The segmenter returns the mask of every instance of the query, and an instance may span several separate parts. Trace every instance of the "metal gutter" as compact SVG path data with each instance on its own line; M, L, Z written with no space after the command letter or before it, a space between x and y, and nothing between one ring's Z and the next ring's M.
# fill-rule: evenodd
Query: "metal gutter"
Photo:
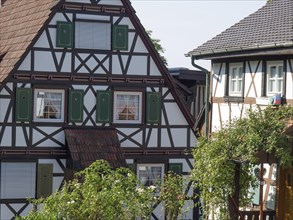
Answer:
M225 53L241 51L246 51L260 49L280 48L291 47L293 47L293 41L289 41L285 42L274 43L262 44L258 44L247 46L239 47L235 47L224 49L218 49L210 50L202 52L196 52L192 51L184 55L187 57L198 56L205 56L212 55L220 53Z

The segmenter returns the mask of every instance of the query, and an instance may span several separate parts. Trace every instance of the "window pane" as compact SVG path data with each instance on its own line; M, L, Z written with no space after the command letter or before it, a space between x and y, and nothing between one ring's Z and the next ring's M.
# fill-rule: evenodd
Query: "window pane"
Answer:
M35 198L36 178L36 163L22 163L2 162L1 165L1 199L5 199L28 198Z
M62 121L64 118L64 91L62 90L48 90L36 89L35 92L35 106L34 119L38 121L46 120L49 121Z
M276 66L271 66L270 69L270 73L269 78L275 78L276 76Z
M243 71L243 67L240 65L238 65L234 67L231 67L230 80L230 92L235 93L240 93L242 90L242 85Z
M269 80L268 87L268 91L270 92L274 92L275 90L275 80Z
M232 81L231 84L231 91L235 92L236 90L236 81Z
M88 22L76 22L75 25L75 48L93 49L110 50L111 48L111 25L110 23Z
M129 92L119 92L115 93L115 113L114 118L117 122L118 121L139 122L141 119L141 92L140 94Z
M236 79L238 74L237 69L238 68L232 68L231 80L232 79Z
M283 70L284 72L283 67L284 66L279 66L278 77L278 78L282 78L283 76Z
M237 89L238 92L242 91L242 80L239 80L238 83L238 91Z
M62 99L62 94L60 93L52 92L38 91L36 97L37 97L36 104L37 104L36 109L36 118L56 119L61 119Z
M144 186L149 186L154 185L163 178L163 165L139 165L138 168L138 177L142 184L146 185Z

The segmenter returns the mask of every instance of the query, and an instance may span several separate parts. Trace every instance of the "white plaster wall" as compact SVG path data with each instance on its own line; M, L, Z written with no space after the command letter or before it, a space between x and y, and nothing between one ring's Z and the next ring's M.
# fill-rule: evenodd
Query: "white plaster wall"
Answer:
M23 71L27 70L27 71L31 70L31 53L30 51L22 62L18 69L19 70L25 70Z
M56 25L58 20L59 21L67 22L66 18L64 17L63 13L56 13L55 15L50 22L50 25ZM70 13L66 13L66 14L70 20L71 22L72 20L72 14Z
M193 147L197 144L197 140L195 135L191 129L189 130L190 134L190 146Z
M153 76L161 76L161 74L157 66L151 57L150 62L150 75Z
M35 63L34 69L37 71L41 71L56 72L56 70L55 66L51 52L43 51L35 51L34 58L34 65Z
M147 147L158 147L158 129L156 128L152 128L152 129L148 145ZM146 134L148 134L149 130L150 129L146 129Z
M246 66L245 85L245 96L250 97L261 97L261 93L262 77L262 62L256 61L251 61L249 62L251 69L252 73L251 75L250 70L247 62L246 61ZM253 77L254 77L254 86L253 84L251 85ZM251 86L250 90L249 91L250 84ZM259 63L259 65L257 64Z
M216 63L214 64L213 64L212 81L212 96L217 97L223 97L224 95L225 90L224 88L226 77L225 70L225 66L224 62L222 65L222 69L221 67L220 69L221 65L220 63ZM217 80L219 80L218 84L217 81Z
M136 130L137 132L137 128L118 128L118 130L119 130L123 133L128 136L135 132ZM131 140L127 139L121 143L121 147L140 147L131 141ZM135 135L131 137L134 140L139 143L142 143L142 132L140 132ZM118 137L120 141L125 138L123 137L125 136L122 136L118 134Z
M34 47L43 48L50 48L50 47L47 36L45 30L38 39L34 46Z
M141 38L138 36L134 50L134 52L148 53L148 51L143 42Z
M169 136L168 129L161 129L161 147L171 147L171 144ZM173 144L174 142L174 137L173 139Z
M178 106L177 103L164 103L168 118L169 124L170 125L187 125L187 122L181 111ZM164 124L165 126L165 123Z
M71 72L71 66L72 56L71 52L67 53L66 53L63 63L62 67L61 68L61 72ZM56 53L57 57L59 57L58 59L60 64L61 54L62 53Z
M116 74L120 75L122 74L122 70L120 66L120 62L118 57L117 55L113 55L112 58L112 74Z
M39 143L37 147L61 147L55 142L51 141L51 139L47 139L40 143ZM45 137L45 136L38 131L34 129L33 132L32 136L32 140L33 144L37 143L39 141ZM65 144L65 135L64 131L60 131L60 132L53 136L52 138L60 142L60 143ZM41 127L40 129L47 134L51 134L60 128L58 127Z
M129 30L130 29L134 29L134 27L132 23L128 17L124 17L118 24L121 25L128 25ZM113 19L113 23L114 23L121 17L118 17L114 16Z
M26 143L24 134L23 129L22 127L16 127L16 146L19 147L27 147L27 144ZM27 133L28 135L29 133L29 128L26 127L25 129Z
M211 131L214 132L220 129L221 128L220 124L221 126L221 120L220 122L221 118L219 112L219 107L217 103L214 103L212 106L212 122Z
M212 83L212 96L219 97L223 97L224 95L224 91L225 91L223 86L225 78L226 78L224 72L225 74L225 64L223 63L221 68L221 64L220 63L216 63L214 64L213 65L213 70L211 79ZM218 83L217 81L218 79Z
M147 56L132 56L132 57L127 74L130 75L139 75L143 76L147 75Z
M6 99L2 98L1 100L0 98L0 122L4 122L5 118L8 108L10 101L10 99ZM11 122L12 121L11 112L10 110L9 115L8 122Z
M172 133L173 140L175 147L188 147L187 145L188 135L187 137L188 131L190 129L182 128L172 128L171 131L171 135Z
M4 134L3 132L2 141L0 138L0 147L10 147L12 144L12 139L11 141L12 133L12 128L7 126L5 128Z

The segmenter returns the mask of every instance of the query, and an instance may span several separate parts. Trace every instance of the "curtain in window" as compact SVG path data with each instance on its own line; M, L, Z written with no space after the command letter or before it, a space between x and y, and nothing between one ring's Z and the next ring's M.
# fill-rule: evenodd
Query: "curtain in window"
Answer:
M62 93L52 92L38 92L37 95L37 113L36 117L39 118L46 118L61 119L62 97Z
M121 94L117 95L117 103L116 108L117 112L116 116L116 120L139 120L139 96L137 95L119 95Z

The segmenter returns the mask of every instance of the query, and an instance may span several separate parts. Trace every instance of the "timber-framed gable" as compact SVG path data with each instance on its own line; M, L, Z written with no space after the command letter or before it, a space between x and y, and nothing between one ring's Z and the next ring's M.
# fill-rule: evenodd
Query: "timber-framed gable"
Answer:
M162 176L169 170L176 170L186 176L192 167L191 149L196 144L196 135L193 127L195 121L178 93L174 80L161 60L128 0L98 1L61 0L63 1L47 0L33 6L45 9L45 19L39 20L40 15L26 13L39 22L25 44L20 44L14 49L13 42L25 27L18 30L16 26L10 42L5 31L2 40L7 44L7 48L0 48L0 54L6 54L0 63L0 173L3 180L14 168L17 175L19 167L23 166L32 178L25 180L23 184L27 189L26 194L16 195L11 188L5 188L0 177L1 191L11 194L0 194L0 219L12 219L16 215L26 215L31 208L25 197L45 197L59 189L74 170L82 169L92 161L98 159L106 159L114 166L128 166L133 168L140 179L149 178L143 169L159 169ZM152 215L153 219L163 219L162 204L156 204ZM12 10L14 3L8 0L0 10ZM186 219L198 215L198 210L186 214ZM13 56L12 49L19 50L9 65L9 57ZM190 196L193 191L190 183L185 193ZM17 176L13 176L8 181L20 182ZM7 31L7 26L0 22L0 27ZM48 177L42 179L43 173L48 173ZM22 13L23 2L18 9ZM117 156L115 161L113 155Z

